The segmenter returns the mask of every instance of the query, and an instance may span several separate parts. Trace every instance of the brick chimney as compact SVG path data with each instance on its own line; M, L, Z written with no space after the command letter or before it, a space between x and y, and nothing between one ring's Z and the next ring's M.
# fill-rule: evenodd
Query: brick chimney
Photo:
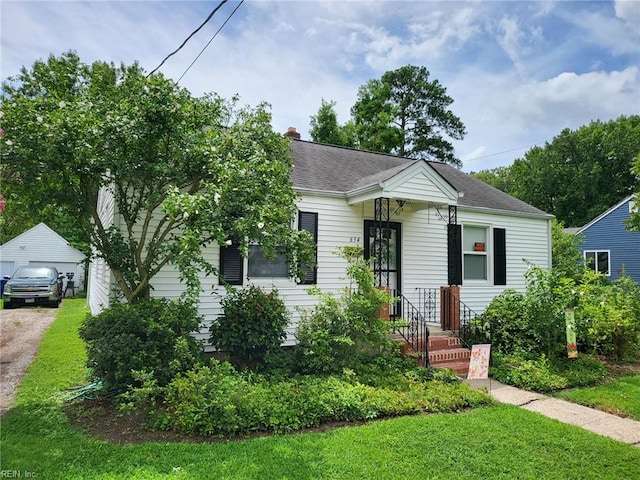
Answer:
M287 132L283 134L285 137L289 137L295 140L299 140L301 139L301 135L297 132L295 127L288 127L288 128Z

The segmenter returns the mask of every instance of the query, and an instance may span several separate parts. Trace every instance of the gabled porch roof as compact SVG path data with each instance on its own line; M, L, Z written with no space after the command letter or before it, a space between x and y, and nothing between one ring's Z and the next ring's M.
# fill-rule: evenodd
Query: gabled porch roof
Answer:
M470 209L488 210L513 214L548 218L552 216L473 177L450 165L435 161L418 160L298 140L291 140L291 150L294 161L292 178L295 189L302 193L344 197L351 204L382 197L411 200L415 207L432 204L441 205L447 204Z

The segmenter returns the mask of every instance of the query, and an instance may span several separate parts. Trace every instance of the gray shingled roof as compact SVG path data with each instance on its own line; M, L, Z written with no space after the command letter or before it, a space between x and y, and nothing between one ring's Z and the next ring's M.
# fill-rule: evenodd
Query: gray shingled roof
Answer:
M294 163L292 178L294 185L297 189L310 191L332 193L344 195L357 188L375 184L388 179L415 163L423 161L299 140L292 140L291 146ZM465 195L458 200L458 205L508 211L535 215L549 215L544 212L501 191L447 164L433 161L426 161L441 177L455 189Z

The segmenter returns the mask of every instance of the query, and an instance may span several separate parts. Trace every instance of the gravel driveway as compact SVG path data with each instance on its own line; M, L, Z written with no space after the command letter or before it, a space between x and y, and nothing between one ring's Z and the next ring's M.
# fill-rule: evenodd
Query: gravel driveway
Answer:
M45 331L52 323L58 310L50 308L26 307L17 309L0 310L0 415L4 414L12 405L16 390L27 368L37 353L39 344Z

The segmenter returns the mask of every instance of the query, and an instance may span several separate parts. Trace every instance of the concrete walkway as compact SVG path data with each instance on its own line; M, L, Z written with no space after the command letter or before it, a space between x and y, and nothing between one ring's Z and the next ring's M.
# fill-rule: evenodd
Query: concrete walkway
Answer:
M491 396L499 402L519 406L527 410L538 413L565 423L572 424L593 432L640 448L640 422L631 419L625 418L548 396L515 388L491 379L489 380L467 380L469 384L476 388L485 387Z

